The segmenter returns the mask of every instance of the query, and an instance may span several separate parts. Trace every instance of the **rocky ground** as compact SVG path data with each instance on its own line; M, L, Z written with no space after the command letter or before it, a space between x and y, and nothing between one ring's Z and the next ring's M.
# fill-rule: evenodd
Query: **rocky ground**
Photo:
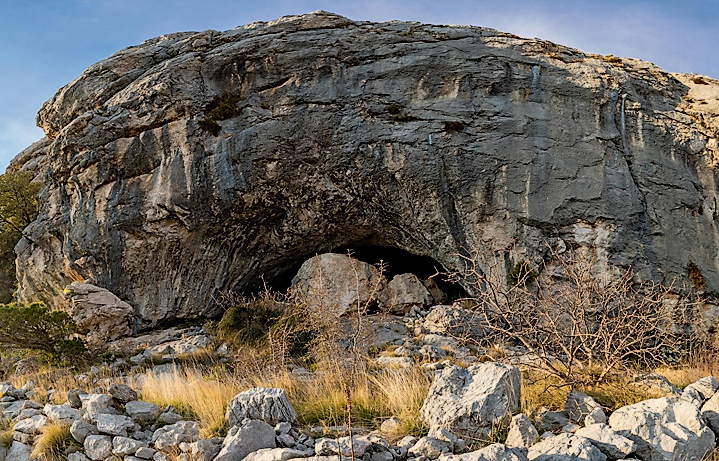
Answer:
M658 374L640 375L631 384L664 396L609 409L582 391L564 391L561 406L530 411L522 405L527 389L520 370L527 359L520 348L501 348L501 361L491 361L492 351L465 343L462 338L473 326L471 313L459 305L434 304L434 299L446 297L437 288L411 274L400 274L387 281L369 265L342 255L320 255L299 271L294 283L306 290L318 290L318 271L333 282L323 288L343 303L332 304L346 320L348 311L374 297L386 308L380 313L362 315L367 347L373 351L369 370L389 370L395 373L421 373L430 382L416 414L423 427L406 436L405 415L385 415L370 428L358 422L351 426L306 425L289 399L293 391L277 387L250 387L223 403L220 430L208 435L206 423L172 406L143 400L143 380L170 377L164 384L184 379L186 370L196 366L186 358L210 353L220 366L229 366L241 359L231 344L220 344L205 327L172 328L105 342L104 350L112 359L72 378L77 387L65 390L41 390L31 381L18 389L8 382L1 385L0 409L8 422L6 444L0 451L0 458L13 461L42 456L52 427L67 432L68 442L61 446L69 461L172 461L286 461L292 459L331 461L338 456L373 461L608 460L633 459L645 461L700 460L714 451L719 433L719 381L710 375L680 389ZM107 302L114 313L119 301L101 290L76 284L69 292L77 311L93 325L95 334L114 331L118 318L90 314ZM292 379L311 383L326 371L312 370L290 365ZM363 282L331 276L336 270L368 275ZM15 374L26 373L24 361ZM372 293L379 280L381 289Z
M397 440L396 433L401 422L395 417L384 419L379 430L369 432L363 427L354 428L351 445L347 427L319 428L299 427L297 414L283 388L253 388L238 394L229 402L225 415L228 429L226 437L202 438L198 421L187 421L171 406L165 408L138 399L138 393L121 382L103 383L108 393L93 393L78 389L68 390L65 403L42 405L33 400L35 392L31 382L18 389L8 382L0 385L2 415L9 421L11 438L0 449L0 458L13 461L28 460L34 444L37 451L49 426L65 427L76 444L66 446L69 461L105 460L109 461L230 460L275 461L304 458L310 461L329 461L339 454L365 461L426 460L584 460L599 461L624 459L657 460L698 460L714 451L719 430L719 383L715 377L703 378L680 391L669 386L670 395L618 408L607 417L603 408L591 397L575 390L568 394L563 410L544 410L530 418L519 411L521 395L520 370L510 365L488 362L464 368L448 364L434 374L433 382L421 410L421 416L429 430L425 437L407 436ZM502 425L509 425L503 441L477 449L467 448L478 439L489 440ZM173 369L158 366L148 373L174 373Z

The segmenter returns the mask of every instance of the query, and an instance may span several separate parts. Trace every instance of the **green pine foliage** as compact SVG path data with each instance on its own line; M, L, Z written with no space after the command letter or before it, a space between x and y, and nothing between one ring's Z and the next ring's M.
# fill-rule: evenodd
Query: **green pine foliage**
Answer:
M33 303L28 305L16 303L0 304L0 346L31 350L43 352L53 356L76 356L85 352L85 346L82 340L73 336L77 331L77 326L68 313L57 310L51 310L41 303Z

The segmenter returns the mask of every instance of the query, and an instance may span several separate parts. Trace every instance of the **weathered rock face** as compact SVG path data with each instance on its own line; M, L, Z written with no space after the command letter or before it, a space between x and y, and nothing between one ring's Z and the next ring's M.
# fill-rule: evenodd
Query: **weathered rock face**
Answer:
M80 278L107 289L132 305L146 326L165 320L215 314L217 293L287 276L287 271L314 254L364 244L387 246L434 258L451 271L462 267L457 254L473 246L486 255L499 250L508 268L523 259L539 261L549 240L596 246L601 262L634 267L642 278L685 280L690 262L701 270L708 293L719 288L716 175L719 86L716 81L666 73L652 64L630 59L605 59L549 43L482 28L359 22L322 12L228 30L170 34L121 51L89 68L42 107L37 120L49 139L24 152L11 168L41 171L46 185L41 195L42 211L17 247L20 300L40 299L58 307L67 307L61 289ZM214 97L223 95L230 108L214 118L222 129L216 137L200 127Z

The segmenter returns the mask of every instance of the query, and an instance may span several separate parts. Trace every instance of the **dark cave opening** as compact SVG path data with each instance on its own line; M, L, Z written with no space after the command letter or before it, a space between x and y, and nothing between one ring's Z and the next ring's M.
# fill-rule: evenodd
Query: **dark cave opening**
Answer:
M466 291L458 284L448 280L447 271L437 260L427 256L417 255L395 247L361 244L337 247L328 252L343 254L348 254L361 261L374 265L383 264L385 277L389 282L396 275L407 273L412 273L424 281L431 277L436 284L447 296L449 302L468 296ZM302 260L290 266L279 275L269 282L270 288L276 291L285 291L290 287L292 279L306 260ZM311 255L307 259L315 255Z

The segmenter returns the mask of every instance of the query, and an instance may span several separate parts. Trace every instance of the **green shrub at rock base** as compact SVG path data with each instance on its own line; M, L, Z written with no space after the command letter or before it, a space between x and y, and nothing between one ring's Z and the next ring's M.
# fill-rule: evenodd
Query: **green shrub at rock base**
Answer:
M265 338L271 329L282 317L283 311L281 303L272 296L267 294L252 298L238 299L227 310L218 324L218 333L225 340L230 341L236 345L250 345L255 344Z

